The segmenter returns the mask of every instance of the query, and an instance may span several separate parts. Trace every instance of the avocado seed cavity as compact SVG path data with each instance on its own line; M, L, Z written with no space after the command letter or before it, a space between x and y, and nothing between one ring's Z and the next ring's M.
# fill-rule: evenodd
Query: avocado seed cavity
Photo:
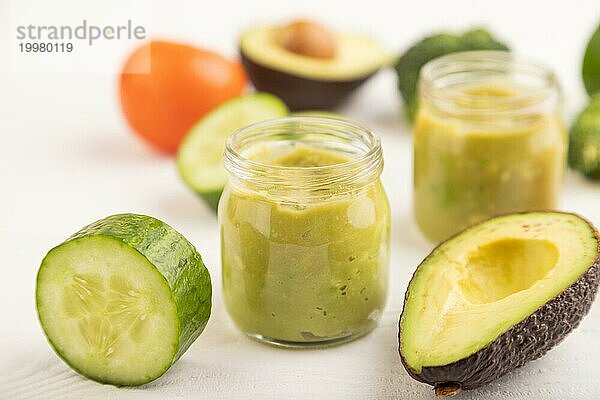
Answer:
M325 59L331 59L335 57L336 53L336 41L335 34L323 26L315 22L306 20L297 20L289 23L282 28L279 35L279 44L285 49L296 54L314 58Z

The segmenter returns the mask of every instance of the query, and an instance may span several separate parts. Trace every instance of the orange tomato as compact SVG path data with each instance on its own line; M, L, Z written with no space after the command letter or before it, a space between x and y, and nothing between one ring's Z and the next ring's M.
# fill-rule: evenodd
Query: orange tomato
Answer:
M153 41L135 50L127 61L120 76L120 99L123 112L133 130L158 149L168 153L175 153L182 139L194 123L209 111L224 101L240 95L245 89L247 81L243 68L239 62L226 59L213 52L182 44L160 41ZM149 73L142 73L144 66L150 68Z

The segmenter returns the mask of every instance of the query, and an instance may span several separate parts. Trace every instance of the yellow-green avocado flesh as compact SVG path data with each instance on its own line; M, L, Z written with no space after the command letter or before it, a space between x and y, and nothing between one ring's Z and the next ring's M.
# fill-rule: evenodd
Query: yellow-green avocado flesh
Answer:
M599 241L597 232L588 222L574 214L554 212L536 212L509 215L492 219L471 228L441 244L418 267L409 285L401 318L399 338L401 358L407 370L414 378L436 386L446 380L467 388L473 388L490 381L532 359L539 357L567 335L588 311L597 290L599 278ZM530 343L529 348L519 341Z

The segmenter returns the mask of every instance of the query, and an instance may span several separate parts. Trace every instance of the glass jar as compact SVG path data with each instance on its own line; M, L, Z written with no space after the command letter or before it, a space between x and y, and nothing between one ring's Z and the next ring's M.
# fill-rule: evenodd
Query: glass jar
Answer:
M253 338L276 345L292 347L322 346L351 340L366 333L375 327L384 307L387 289L390 218L388 201L379 178L383 167L382 152L379 139L368 129L346 120L314 117L290 117L252 125L233 134L227 142L225 153L225 167L228 173L228 183L220 200L218 213L221 233L223 297L229 314L240 329Z
M424 234L433 241L440 241L475 223L499 214L514 212L553 209L556 205L566 165L567 136L560 112L560 98L557 80L554 74L544 67L515 58L511 53L502 51L472 51L452 54L435 59L422 68L419 82L420 104L414 128L414 209L417 222Z

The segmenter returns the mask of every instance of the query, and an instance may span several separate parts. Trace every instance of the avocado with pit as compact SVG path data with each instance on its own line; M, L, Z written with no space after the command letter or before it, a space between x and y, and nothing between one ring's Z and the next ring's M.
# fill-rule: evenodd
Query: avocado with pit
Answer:
M309 21L295 21L283 26L261 26L250 29L242 35L239 44L242 62L250 79L257 90L272 93L283 99L291 110L316 109L314 110L334 109L347 99L351 93L365 82L384 66L391 64L394 58L374 40L364 36L333 32L317 23Z
M406 293L404 307L399 324L399 350L402 362L409 375L419 381L434 386L437 396L452 396L463 390L473 389L488 383L532 360L539 358L561 341L577 326L590 309L600 283L600 236L591 224L577 215L557 212L531 212L497 217L470 228L441 244L417 267Z

